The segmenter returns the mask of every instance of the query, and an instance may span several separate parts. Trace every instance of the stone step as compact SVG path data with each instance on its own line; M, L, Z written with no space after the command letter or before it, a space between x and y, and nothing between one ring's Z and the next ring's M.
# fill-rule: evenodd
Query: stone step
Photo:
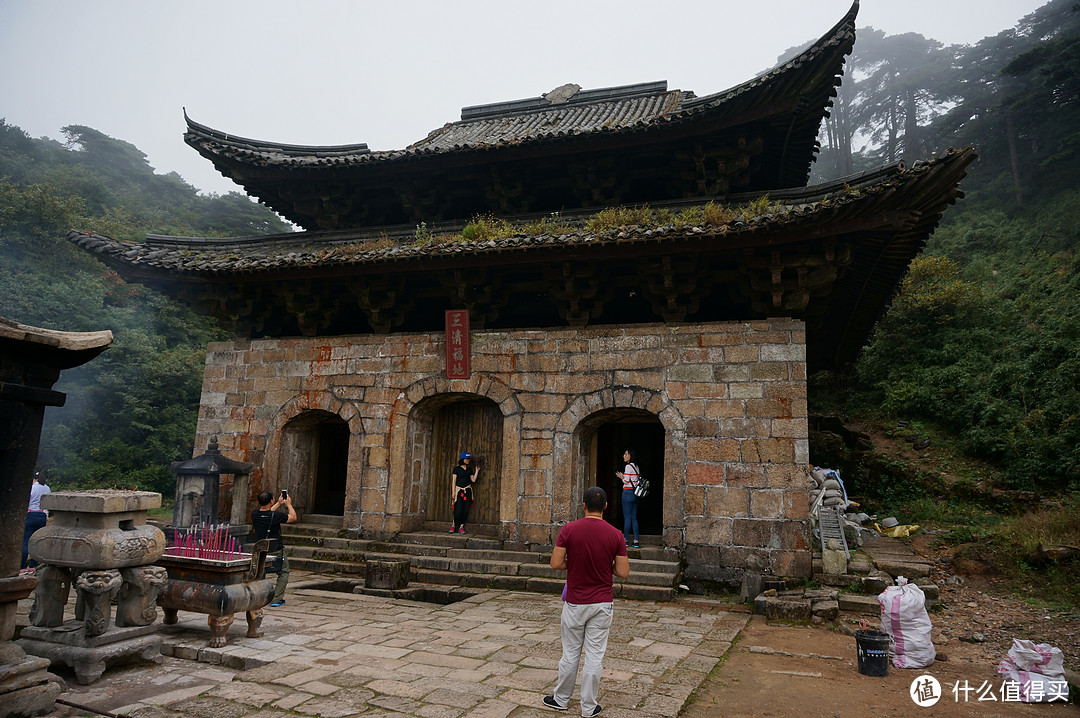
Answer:
M410 581L422 583L479 588L486 588L556 594L561 593L565 579L536 576L471 573L463 573L426 568L410 567ZM348 564L325 560L289 557L291 568L323 574L338 574L362 577L365 573L363 564ZM669 585L665 586L644 585L628 582L616 582L614 586L615 596L636 600L671 601L674 596L674 588Z
M301 546L319 547L329 550L364 552L385 552L410 555L429 555L468 559L514 561L520 563L547 563L548 555L536 552L499 550L487 548L455 548L455 547L342 538L327 538L308 536L298 536L285 539L290 547Z
M303 517L303 524L315 524L329 526L334 528L341 529L343 525L343 516L339 515L331 515L307 513ZM299 521L295 523L301 523Z
M469 557L515 560L523 562L541 560L541 554L529 552L506 552L489 548L486 541L471 543L461 542L461 548L439 545L425 545L361 539L352 539L334 536L312 535L286 535L285 540L287 547L320 547L328 550L349 551L362 553L371 551L395 553L410 555L427 555ZM476 544L480 548L465 548Z
M520 563L538 563L546 565L550 557L550 551L512 551L489 548L490 540L461 541L455 546L408 543L307 535L286 536L286 544L289 549L300 547L319 547L329 550L403 554L417 556L439 556L458 559L513 561ZM667 553L657 552L647 557L638 550L630 549L627 554L633 566L639 571L664 573L678 570L678 562Z
M525 549L519 544L504 545L503 541L490 536L478 534L455 534L438 531L420 531L399 534L394 542L435 546L460 547L468 544L469 548L492 547L498 550L522 550L532 553L550 553L552 546L533 545ZM651 560L676 560L671 553L665 550L659 537L643 537L639 548L628 547L628 555Z
M550 555L534 552L468 548L462 549L453 548L447 550L447 556L451 558L468 558L482 560L495 560L514 561L521 564L539 564L548 565Z
M511 551L522 556L522 563L529 560L525 555L543 556L536 560L546 562L551 550L551 546L534 546L526 550L504 548L502 541L493 537L474 534L454 534L425 531L400 534L394 541L375 541L368 539L347 538L345 531L318 524L296 523L283 526L283 534L287 545L314 544L320 541L326 546L344 547L343 542L350 542L350 546L365 547L375 544L386 546L414 545L420 547L408 553L425 553L438 548L444 549L459 548L505 552ZM661 546L658 538L651 544L644 544L639 548L628 547L628 557L665 563L678 562L678 558ZM398 552L407 552L401 548Z
M290 570L299 570L322 574L336 574L365 576L365 564L350 562L341 562L321 560L300 556L296 557L289 555Z
M487 549L504 553L512 551L516 554L536 555L540 557L537 561L546 563L552 550L551 546L533 546L527 550L503 548L502 542L491 537L429 532L401 533L394 543L429 547L464 548L479 550ZM680 562L674 553L665 550L657 537L652 545L643 544L640 548L628 548L628 557L668 564ZM527 562L529 558L523 558L521 562Z
M293 523L283 532L291 565L303 570L361 576L365 575L365 562L371 560L409 560L411 579L427 583L548 592L560 590L566 575L549 567L551 547L510 545L509 550L503 548L503 542L489 535L444 533L432 530L404 533L389 541L346 537L345 532L323 524ZM622 596L670 601L680 574L679 561L661 546L659 536L639 548L628 549L631 571L630 577L619 585Z
M428 532L400 533L396 538L396 543L462 548L467 546L499 550L503 549L503 542L499 539L478 534L465 534Z
M632 569L644 572L663 573L678 573L680 564L676 561L665 561L644 559L629 555L629 559Z
M539 577L506 577L502 582L494 581L490 585L478 583L487 577L477 575L471 577L464 583L457 584L475 587L501 588L542 593L561 594L565 581L564 577L558 579ZM648 586L616 581L613 586L615 596L637 600L671 601L674 595L673 587ZM423 571L417 573L417 580L432 583L456 583L453 574L444 574L440 572Z
M839 610L844 612L855 613L861 615L876 616L880 616L881 612L881 608L876 596L871 596L859 594L843 593L838 596Z
M888 560L881 558L877 558L874 562L878 569L887 573L894 577L903 576L912 581L916 579L924 579L928 577L932 566L930 563L923 563L912 560Z
M485 524L469 523L467 527L468 535L478 535L493 538L498 536L501 528L499 524ZM444 522L426 521L421 529L411 533L434 533L441 534L445 533L449 534L450 522Z
M457 573L497 574L511 576L519 575L554 578L563 576L562 572L552 569L545 563L522 563L512 560L501 560L463 556L417 555L386 551L364 551L329 549L324 547L290 546L287 550L291 563L300 560L309 560L334 564L361 563L371 560L408 560L412 567ZM626 583L642 585L672 587L678 576L678 564L630 559L631 573Z
M282 534L284 537L295 536L312 536L333 537L344 536L345 533L343 529L321 524L310 523L295 523L282 526Z
M550 554L514 551L496 551L485 549L448 549L415 545L380 542L367 542L359 540L332 540L310 545L288 546L289 550L304 548L338 552L344 555L351 552L356 555L358 560L363 560L362 555L388 555L433 558L444 558L448 560L510 562L526 566L548 567ZM629 561L634 572L664 574L674 578L679 572L679 563L675 561L648 560L637 558L631 555Z
M666 602L674 600L675 590L672 586L651 586L636 584L622 583L615 586L615 595L623 598L635 600L649 600L661 602Z
M661 573L639 570L631 560L631 569L630 576L626 582L638 585L672 587L677 577L677 571ZM527 576L538 576L565 580L565 573L551 568L547 564L541 565L524 564L519 566L519 574Z

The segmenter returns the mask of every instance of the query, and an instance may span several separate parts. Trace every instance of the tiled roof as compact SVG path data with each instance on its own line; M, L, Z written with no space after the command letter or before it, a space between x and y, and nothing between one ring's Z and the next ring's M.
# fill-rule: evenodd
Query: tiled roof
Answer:
M259 334L299 331L288 321L300 321L303 332L342 331L316 319L351 321L357 312L342 313L360 297L382 328L351 324L345 332L426 330L434 309L461 305L473 286L459 278L482 275L499 290L472 308L480 312L506 305L513 326L550 326L551 314L509 313L520 306L535 307L540 295L559 301L563 279L577 287L575 277L601 276L610 290L650 292L651 301L664 292L690 316L729 311L743 318L774 315L805 317L814 366L832 365L854 357L906 269L948 207L961 193L957 186L976 154L969 148L905 168L901 163L824 185L778 192L769 207L739 219L619 226L593 232L584 216L559 218L544 231L520 232L500 239L468 241L458 237L416 239L407 228L367 231L311 232L225 239L152 236L142 243L125 242L87 232L71 231L69 240L96 255L128 281L143 282L215 316L272 323L255 325ZM400 315L395 325L369 292L381 292ZM413 298L423 299L426 314L408 315ZM631 321L657 321L647 309Z
M436 129L425 138L400 151L371 151L366 143L336 146L309 146L282 144L229 135L196 122L185 115L189 145L198 142L232 148L250 161L301 166L347 164L385 160L412 154L438 153L472 148L501 146L536 139L624 129L653 122L678 110L683 99L695 95L680 90L668 91L665 82L647 84L649 93L627 96L617 93L621 88L608 88L576 93L588 97L588 101L569 101L554 106L543 98L462 109L464 120ZM529 105L530 111L514 110L515 106ZM497 115L494 110L482 111L493 107L502 109Z
M497 240L477 241L414 242L414 228L395 232L379 231L298 232L264 236L221 238L197 238L150 235L141 243L118 240L74 229L68 236L70 241L97 254L126 277L136 280L158 274L198 277L251 275L306 268L351 272L350 266L406 263L450 257L496 255L505 260L507 253L525 253L546 248L612 245L661 242L687 237L709 237L734 242L740 235L757 235L818 222L821 215L834 216L846 207L869 204L876 197L919 182L940 165L959 163L965 166L975 156L972 151L950 151L941 157L908 168L901 163L821 185L776 193L785 210L715 226L695 226L679 229L672 226L645 227L635 226L597 234L587 230L585 219L561 218L565 233L536 235L523 233ZM950 195L930 196L943 207ZM937 188L943 193L952 187Z
M267 175L247 173L240 168L302 170L378 165L418 158L534 145L579 138L644 133L668 125L695 122L696 126L730 127L744 120L745 113L754 113L758 124L771 116L777 126L768 132L771 156L766 162L772 188L805 185L815 147L816 132L846 56L854 42L854 24L860 0L854 0L849 12L817 42L791 60L731 89L698 98L690 91L668 90L666 81L582 91L569 84L543 96L488 105L463 108L461 121L446 124L404 149L373 151L363 144L328 147L289 145L231 135L187 118L186 142L216 164L220 173L238 180L249 191L288 217L291 207L270 196L280 189ZM293 219L310 228L312 223Z
M300 166L354 164L391 160L409 155L448 152L582 134L641 130L662 121L684 120L718 107L748 92L776 82L814 60L826 50L853 42L859 0L855 0L850 10L827 34L796 57L738 86L698 98L692 91L668 90L666 81L578 91L562 102L553 102L542 97L462 108L462 121L446 124L403 150L371 151L365 143L336 146L311 146L277 143L235 136L196 122L184 114L189 129L184 139L194 147L227 152L230 147L249 162Z
M573 102L573 97L566 103L541 107L529 112L494 114L447 125L433 132L426 138L410 146L409 150L441 151L515 143L543 137L554 137L611 130L621 130L641 124L648 124L677 111L684 97L694 95L677 90L667 91L665 82L660 82L661 88L649 94L628 97L619 97L606 101Z

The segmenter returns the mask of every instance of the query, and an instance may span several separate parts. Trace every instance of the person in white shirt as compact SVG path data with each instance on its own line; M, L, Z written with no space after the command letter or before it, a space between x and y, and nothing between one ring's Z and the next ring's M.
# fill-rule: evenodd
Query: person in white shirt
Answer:
M36 531L46 525L48 517L46 512L40 508L40 500L42 496L51 492L50 487L42 482L39 470L35 471L31 488L27 517L25 522L20 565L20 574L33 573L37 563L28 556L28 544L31 537Z
M640 471L635 463L633 451L628 448L624 452L622 458L625 465L623 472L616 472L616 476L622 480L621 505L624 519L624 526L623 533L627 546L639 547L639 531L637 515L638 507L638 498L634 492L640 475ZM631 532L633 536L632 545L630 537Z

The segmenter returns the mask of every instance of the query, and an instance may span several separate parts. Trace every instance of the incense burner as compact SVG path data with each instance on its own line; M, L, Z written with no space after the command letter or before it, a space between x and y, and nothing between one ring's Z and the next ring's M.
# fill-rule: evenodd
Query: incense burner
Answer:
M158 595L157 603L164 611L163 623L169 625L176 624L180 610L207 614L211 635L209 647L224 647L227 642L227 631L233 622L235 613L245 612L247 621L247 637L261 637L262 609L271 602L274 590L274 581L265 578L265 559L269 542L264 540L256 543L253 553L231 554L237 558L211 558L177 555L182 549L168 550L156 563L167 570L168 576L165 587Z

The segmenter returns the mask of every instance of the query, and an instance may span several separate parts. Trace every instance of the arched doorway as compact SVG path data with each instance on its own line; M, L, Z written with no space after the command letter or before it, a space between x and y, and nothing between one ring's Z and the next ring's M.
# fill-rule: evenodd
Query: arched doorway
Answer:
M350 433L348 424L337 415L324 411L314 410L302 413L288 422L282 432L279 488L287 488L292 495L294 506L300 514L310 513L340 516L344 514Z
M622 483L614 473L623 470L622 455L625 449L630 448L636 453L636 461L643 475L649 480L651 489L648 498L639 500L638 511L639 531L641 535L663 535L663 476L665 433L662 423L653 415L643 411L616 409L601 415L609 419L597 426L591 444L591 472L592 484L602 487L609 496L609 506L603 517L621 531L624 527L621 500Z
M503 427L503 416L498 406L490 399L478 399L471 394L458 397L440 397L444 402L433 410L430 470L428 478L426 521L448 526L452 521L451 499L452 471L462 451L473 453L475 464L482 469L474 488L474 502L469 517L470 526L497 525L499 521Z

